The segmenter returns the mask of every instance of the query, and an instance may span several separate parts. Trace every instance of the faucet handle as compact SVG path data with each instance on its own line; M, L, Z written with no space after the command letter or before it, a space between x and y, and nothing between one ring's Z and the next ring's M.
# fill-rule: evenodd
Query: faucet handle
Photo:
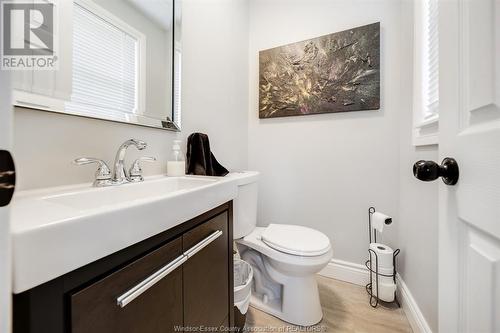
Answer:
M142 162L152 162L156 161L156 157L140 157L134 161L129 171L129 181L134 182L140 182L144 180L142 172L141 163Z
M108 186L112 185L110 168L108 166L103 160L95 158L88 158L84 157L73 160L74 165L85 165L94 163L98 164L98 168L95 174L95 178L94 185L96 187Z

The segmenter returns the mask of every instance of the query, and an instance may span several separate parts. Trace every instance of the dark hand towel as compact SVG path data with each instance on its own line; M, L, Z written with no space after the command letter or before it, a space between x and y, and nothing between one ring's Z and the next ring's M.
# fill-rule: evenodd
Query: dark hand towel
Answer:
M188 137L187 144L187 174L195 175L218 176L224 176L230 172L218 162L210 149L209 139L207 135L202 133L193 133Z

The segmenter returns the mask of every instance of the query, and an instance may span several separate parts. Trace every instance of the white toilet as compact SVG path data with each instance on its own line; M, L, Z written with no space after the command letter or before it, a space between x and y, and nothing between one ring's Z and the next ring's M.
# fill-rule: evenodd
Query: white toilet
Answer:
M232 173L227 177L234 178L238 185L238 196L234 201L234 210L233 231L235 240L242 259L250 263L253 269L253 275L254 281L252 290L251 305L263 311L295 325L308 326L318 323L322 318L322 312L315 274L325 267L332 258L332 249L328 237L322 233L313 229L301 226L280 224L271 224L266 227L256 227L257 218L258 172L244 172L240 173Z

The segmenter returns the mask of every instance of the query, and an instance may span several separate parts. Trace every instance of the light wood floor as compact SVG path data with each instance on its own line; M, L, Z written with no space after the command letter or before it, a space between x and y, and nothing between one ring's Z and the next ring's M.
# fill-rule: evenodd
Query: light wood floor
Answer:
M364 287L336 280L318 276L318 280L321 302L323 309L323 319L313 330L294 326L280 320L272 316L251 307L247 315L247 332L323 332L362 333L387 333L398 332L412 333L409 323L403 311L395 305L391 306L380 305L375 309L370 306L368 302L368 296Z

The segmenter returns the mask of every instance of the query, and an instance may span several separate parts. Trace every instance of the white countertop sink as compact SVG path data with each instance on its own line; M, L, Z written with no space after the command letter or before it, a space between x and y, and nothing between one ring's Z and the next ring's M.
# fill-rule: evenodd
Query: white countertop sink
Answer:
M143 182L122 185L114 187L94 188L87 184L18 192L12 201L11 220L14 271L13 276L13 288L15 293L20 293L157 234L171 228L235 198L237 194L237 183L230 177L202 177L196 176L174 177L155 176L147 179Z
M128 204L145 199L149 200L156 197L163 197L173 193L180 193L187 190L194 189L217 182L217 179L210 178L164 177L165 178L146 182L126 185L102 188L98 189L85 187L85 189L81 189L51 194L43 196L39 199L50 203L62 205L74 210L86 211L105 208L112 205Z

